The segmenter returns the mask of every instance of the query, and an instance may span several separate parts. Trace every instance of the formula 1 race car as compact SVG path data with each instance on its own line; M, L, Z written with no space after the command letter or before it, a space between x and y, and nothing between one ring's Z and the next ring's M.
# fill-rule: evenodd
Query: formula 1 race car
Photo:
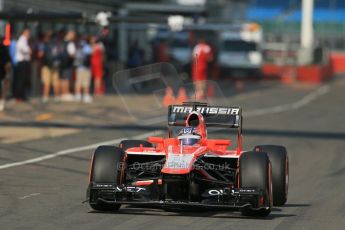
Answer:
M242 111L240 107L209 106L205 103L189 102L182 105L169 105L168 120L168 138L149 137L147 141L141 140L123 140L118 147L110 146L99 146L94 152L91 163L89 186L87 190L87 200L93 209L99 211L117 211L122 204L157 206L167 210L185 210L189 208L206 209L224 209L239 210L244 216L267 216L270 212L272 206L281 206L286 203L288 193L289 165L287 152L285 147L276 145L258 145L251 151L242 151ZM232 150L228 150L232 143L229 139L208 139L208 130L212 127L218 127L218 130L228 128L237 129L237 147ZM177 127L179 131L176 136L173 132Z

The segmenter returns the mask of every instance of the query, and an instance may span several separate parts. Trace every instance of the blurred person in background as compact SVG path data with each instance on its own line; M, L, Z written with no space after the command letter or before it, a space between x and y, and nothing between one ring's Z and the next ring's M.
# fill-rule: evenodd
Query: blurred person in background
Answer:
M76 71L75 94L75 100L78 102L82 101L85 103L90 103L94 100L93 99L90 95L89 91L90 91L91 74L90 65L90 58L92 51L92 49L88 41L88 39L83 39L78 43L77 48L75 60Z
M73 101L74 99L73 95L70 92L69 85L70 87L70 82L73 76L74 66L74 61L76 53L76 48L75 41L76 35L75 31L71 30L70 29L65 36L63 44L63 48L61 58L60 78L61 92L61 101Z
M27 100L27 92L30 86L31 72L30 64L32 51L29 44L30 32L29 28L25 28L17 41L16 48L16 55L15 53L17 65L16 70L15 87L14 85L15 90L14 95L18 102L19 101Z
M17 62L16 55L16 51L17 39L15 35L12 35L11 38L11 42L9 48L9 52L11 60L12 68L12 75L11 92L12 96L16 95L15 94L16 78Z
M91 68L92 74L94 78L94 94L95 96L104 95L105 87L103 81L103 74L104 76L103 69L104 48L104 47L102 43L94 36L93 35L90 39L91 49L92 47L91 60Z
M171 60L170 54L169 51L169 46L166 40L163 40L159 43L158 48L158 62L170 62Z
M49 31L44 35L43 42L39 45L38 56L42 62L41 74L41 78L43 85L43 91L42 102L47 103L49 99L49 95L51 86L53 86L54 95L55 95L54 99L57 103L60 100L59 93L60 88L59 79L60 53L61 54L60 48L57 40L52 37L54 32Z
M207 43L204 38L200 38L197 45L194 47L193 54L192 74L192 78L195 89L195 94L196 100L201 100L205 98L205 94L206 88L207 87L206 83L208 72L208 65L213 59L213 55L211 47Z
M9 78L11 66L11 60L9 51L8 47L3 44L3 38L0 37L0 43L1 41L0 48L0 111L3 111L5 108L5 100L6 98L9 85Z
M138 44L138 41L136 41L130 46L129 51L127 66L129 68L135 68L143 65L144 63L144 51L141 49L140 48Z

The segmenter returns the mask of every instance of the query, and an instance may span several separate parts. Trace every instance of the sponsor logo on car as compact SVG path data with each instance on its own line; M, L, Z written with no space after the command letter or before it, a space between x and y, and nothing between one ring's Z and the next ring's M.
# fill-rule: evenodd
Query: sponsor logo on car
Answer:
M130 186L122 187L117 186L116 189L117 192L128 192L137 193L142 191L146 191L146 188L134 186Z
M198 107L197 106L196 111L202 114L208 114L227 115L239 115L240 109L241 108L236 108L218 107ZM183 113L187 114L193 112L193 107L191 106L173 106L172 112L175 113Z

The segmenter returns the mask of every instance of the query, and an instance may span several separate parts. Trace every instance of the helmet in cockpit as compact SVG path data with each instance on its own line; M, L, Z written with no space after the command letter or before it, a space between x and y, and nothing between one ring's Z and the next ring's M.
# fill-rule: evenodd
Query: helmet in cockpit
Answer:
M182 129L178 135L178 139L181 145L184 145L189 146L197 144L201 139L201 135L196 131L198 130L192 127L186 127Z

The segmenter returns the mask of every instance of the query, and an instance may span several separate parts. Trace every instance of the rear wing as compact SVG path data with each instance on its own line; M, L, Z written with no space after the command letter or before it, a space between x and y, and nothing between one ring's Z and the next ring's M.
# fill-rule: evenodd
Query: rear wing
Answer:
M240 107L213 106L209 106L205 103L189 102L182 105L170 105L168 109L168 124L171 126L184 126L187 118L189 114L193 111L199 112L203 115L204 119L205 125L209 127L213 126L214 127L241 128L242 126L242 111Z

